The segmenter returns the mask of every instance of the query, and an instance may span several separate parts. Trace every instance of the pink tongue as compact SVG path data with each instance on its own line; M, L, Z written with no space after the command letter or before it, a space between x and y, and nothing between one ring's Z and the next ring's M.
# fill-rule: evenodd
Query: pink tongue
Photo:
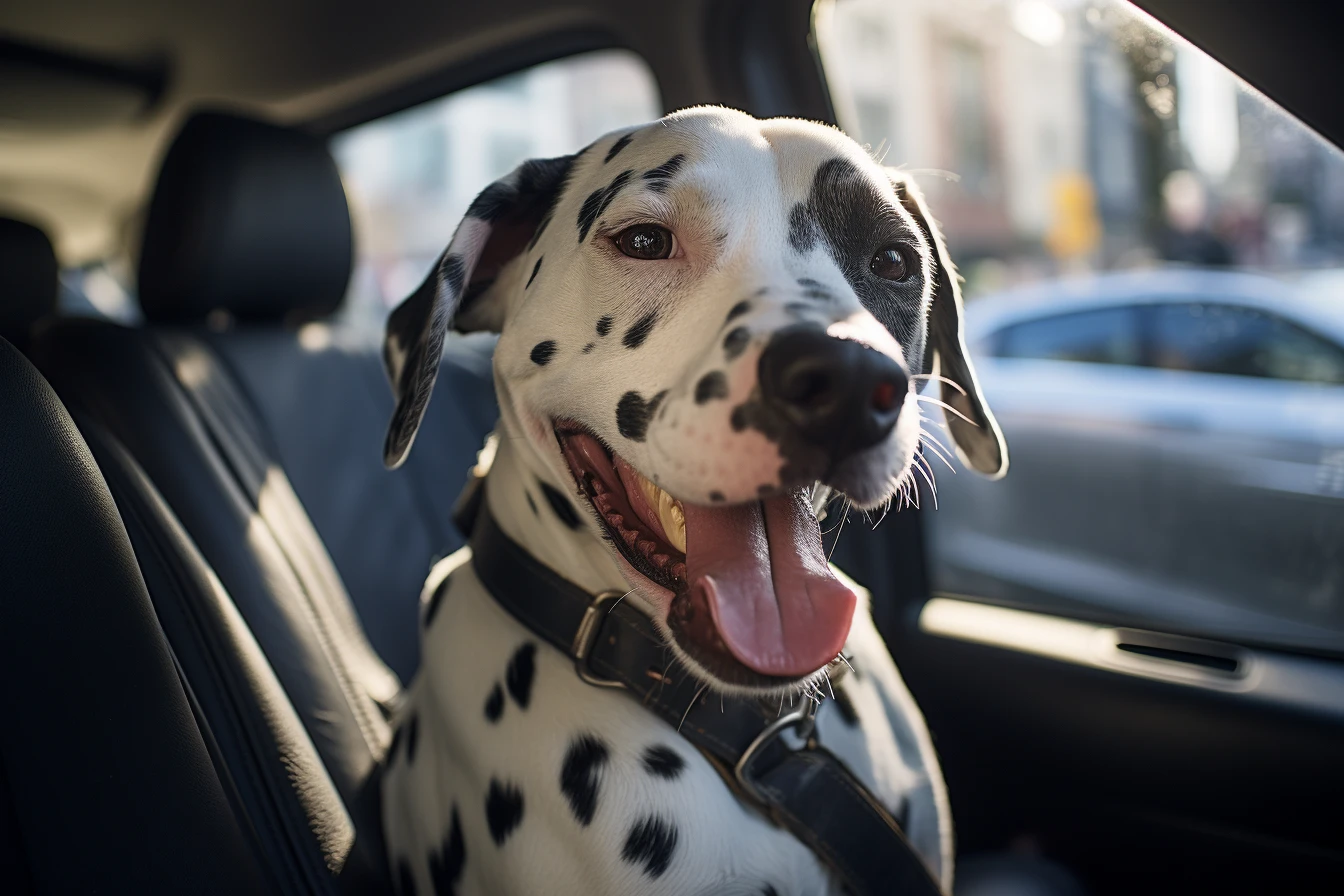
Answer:
M811 674L836 658L848 635L857 598L831 574L824 555L818 524L805 494L799 491L756 503L720 508L685 504L688 579L693 595L706 599L719 633L733 656L753 670L771 676L794 677Z

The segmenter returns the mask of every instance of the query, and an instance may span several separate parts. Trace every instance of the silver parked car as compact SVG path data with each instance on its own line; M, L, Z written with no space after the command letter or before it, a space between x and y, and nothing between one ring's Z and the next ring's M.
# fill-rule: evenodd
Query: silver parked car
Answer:
M1005 432L1011 455L1011 473L998 483L939 467L939 510L929 516L936 590L1112 620L1161 620L1175 630L1337 652L1344 648L1344 294L1256 275L1191 269L1166 269L1059 281L973 301L967 306L967 333L986 394Z

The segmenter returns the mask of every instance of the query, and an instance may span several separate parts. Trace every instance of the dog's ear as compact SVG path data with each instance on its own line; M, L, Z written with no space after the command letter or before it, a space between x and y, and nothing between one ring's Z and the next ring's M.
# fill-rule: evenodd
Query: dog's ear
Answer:
M997 423L982 395L966 345L963 330L963 307L957 275L936 222L929 213L922 193L905 172L887 169L902 205L916 220L929 244L934 270L934 290L928 318L928 336L924 356L924 373L939 374L951 383L940 381L941 399L957 412L947 414L946 419L959 456L967 466L993 479L1001 478L1009 468L1007 446Z
M389 315L382 353L396 403L384 446L384 465L393 470L405 460L423 417L440 367L445 336L450 326L460 331L500 330L505 312L502 290L491 289L501 270L540 237L568 177L575 156L529 160L481 192L471 204L449 243L422 285Z

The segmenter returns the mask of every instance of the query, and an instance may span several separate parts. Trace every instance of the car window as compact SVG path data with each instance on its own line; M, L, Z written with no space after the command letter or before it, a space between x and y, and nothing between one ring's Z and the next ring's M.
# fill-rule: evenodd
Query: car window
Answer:
M1153 365L1166 369L1333 384L1344 383L1344 351L1295 325L1258 309L1210 303L1163 304L1153 308L1151 333Z
M966 320L983 360L981 385L1005 435L1012 463L1005 478L992 482L936 464L937 502L923 498L933 590L1125 625L1344 654L1344 388L1344 155L1254 89L1124 0L822 0L814 7L814 33L838 123L884 164L905 169L920 183L962 278ZM1088 304L1103 295L1145 307L1158 295L1170 304L1148 315ZM1091 362L1053 369L997 361L994 356ZM1157 377L1152 365L1228 375Z
M610 50L584 54L540 65L466 89L400 113L347 130L333 138L332 146L350 202L356 241L356 265L341 317L353 326L380 335L386 314L421 282L477 192L528 158L569 154L611 130L652 120L663 113L654 76L641 58L627 51Z
M1067 361L1102 364L1137 365L1141 360L1137 312L1132 306L1063 314L1031 320L1006 327L998 334L996 356L1010 358Z

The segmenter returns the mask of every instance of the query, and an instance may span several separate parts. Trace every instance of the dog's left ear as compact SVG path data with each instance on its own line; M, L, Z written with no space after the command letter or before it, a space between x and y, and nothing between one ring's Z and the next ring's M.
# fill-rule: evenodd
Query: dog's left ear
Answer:
M982 395L965 342L963 326L963 307L957 275L936 222L929 213L922 193L905 172L887 169L901 203L921 227L929 244L934 268L934 291L928 318L928 339L925 349L925 373L938 373L955 385L940 381L941 399L966 419L947 413L946 419L960 459L969 467L993 479L1001 478L1009 468L1007 446L997 423Z
M575 157L529 160L481 192L472 203L447 246L422 285L390 314L386 327L382 358L397 401L384 445L384 465L393 470L404 461L420 425L440 368L445 336L450 326L460 331L499 330L505 314L502 290L491 289L502 268L539 239L566 181Z

